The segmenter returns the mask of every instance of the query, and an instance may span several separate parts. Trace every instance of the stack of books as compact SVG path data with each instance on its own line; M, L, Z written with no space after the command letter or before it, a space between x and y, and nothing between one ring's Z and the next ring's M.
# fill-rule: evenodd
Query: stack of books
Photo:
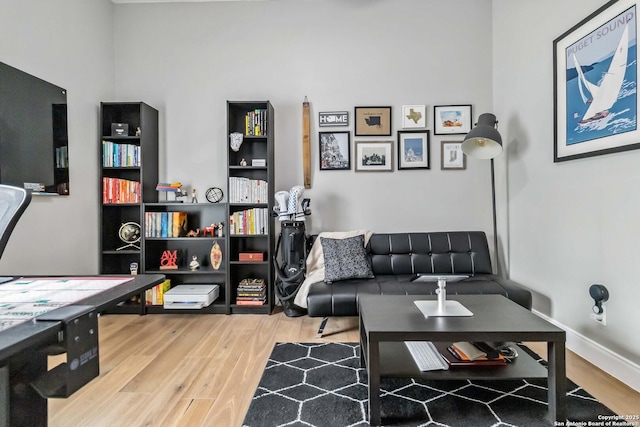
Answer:
M491 347L484 343L456 342L444 349L438 348L442 355L451 367L456 366L468 367L469 366L499 366L507 364L507 360L498 350Z
M161 182L157 184L156 189L157 191L166 192L176 192L181 191L181 186L183 185L179 182L173 183L169 183Z
M266 301L266 285L263 279L250 278L248 279L243 279L237 288L237 292L236 305L264 305Z

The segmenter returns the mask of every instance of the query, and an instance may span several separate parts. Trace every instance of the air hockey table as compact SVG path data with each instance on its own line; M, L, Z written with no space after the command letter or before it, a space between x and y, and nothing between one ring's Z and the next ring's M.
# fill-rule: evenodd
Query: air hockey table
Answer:
M47 426L47 398L66 398L99 375L98 315L135 295L142 295L143 305L140 313L144 314L144 291L164 281L165 276L156 274L130 276L87 276L2 278L0 286L0 427ZM66 354L66 361L48 370L48 356Z

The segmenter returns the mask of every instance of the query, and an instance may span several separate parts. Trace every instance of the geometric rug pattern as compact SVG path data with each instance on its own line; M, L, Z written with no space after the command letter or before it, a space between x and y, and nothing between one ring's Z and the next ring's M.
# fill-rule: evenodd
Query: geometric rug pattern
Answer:
M358 343L277 343L274 347L243 423L247 427L304 426L321 427L368 426L367 372L360 367ZM383 378L381 382L381 403L382 425L405 426L467 426L471 427L490 426L551 426L555 424L548 420L546 379L522 379L494 381L458 380L427 381L418 379ZM568 381L567 404L568 420L577 423L599 420L598 415L614 415L614 413L572 382ZM521 345L521 351L526 351L544 365L543 360L529 349Z

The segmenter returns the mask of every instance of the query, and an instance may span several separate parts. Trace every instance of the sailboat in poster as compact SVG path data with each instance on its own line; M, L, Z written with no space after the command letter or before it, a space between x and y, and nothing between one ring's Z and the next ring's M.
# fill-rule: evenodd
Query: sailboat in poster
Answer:
M584 75L574 53L573 58L574 64L579 76L579 81L578 85L583 101L590 105L578 124L585 125L591 122L599 120L607 116L610 109L617 100L623 83L627 65L628 45L629 40L627 23L624 29L608 70L604 76L599 86L588 81ZM591 95L590 99L586 96L585 91Z

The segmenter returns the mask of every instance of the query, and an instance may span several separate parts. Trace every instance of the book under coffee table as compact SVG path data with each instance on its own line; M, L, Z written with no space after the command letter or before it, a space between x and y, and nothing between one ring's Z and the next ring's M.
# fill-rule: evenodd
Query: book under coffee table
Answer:
M369 395L369 421L371 425L381 425L380 404L380 377L405 377L436 380L469 379L486 379L547 378L549 413L551 421L566 421L566 373L565 352L566 332L506 298L498 295L457 295L448 298L458 301L474 314L468 317L425 317L413 301L436 299L430 296L396 296L364 295L359 298L360 355L361 366L367 368ZM548 369L542 366L524 351L511 363L505 366L452 367L448 370L420 372L403 341L428 341L449 343L459 341L514 342L527 341L542 341L548 343Z

